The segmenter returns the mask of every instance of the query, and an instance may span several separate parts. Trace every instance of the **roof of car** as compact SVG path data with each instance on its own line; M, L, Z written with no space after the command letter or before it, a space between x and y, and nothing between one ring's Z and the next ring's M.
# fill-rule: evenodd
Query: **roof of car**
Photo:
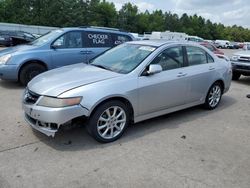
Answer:
M185 45L192 44L197 45L197 43L190 42L184 41L172 41L161 39L157 39L159 40L148 40L132 41L128 43L134 44L145 45L159 47L163 45L172 44L178 44Z
M97 27L86 27L82 26L84 27L71 27L61 28L62 30L67 31L77 30L81 31L85 30L94 31L101 32L99 31L104 31L112 33L124 33L129 34L128 32L114 28Z

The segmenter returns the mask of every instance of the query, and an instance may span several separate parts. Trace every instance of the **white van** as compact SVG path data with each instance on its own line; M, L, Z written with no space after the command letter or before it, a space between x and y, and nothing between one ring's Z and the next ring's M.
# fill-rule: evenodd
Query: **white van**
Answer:
M228 48L230 44L230 41L226 40L216 40L215 42L215 46L218 48Z

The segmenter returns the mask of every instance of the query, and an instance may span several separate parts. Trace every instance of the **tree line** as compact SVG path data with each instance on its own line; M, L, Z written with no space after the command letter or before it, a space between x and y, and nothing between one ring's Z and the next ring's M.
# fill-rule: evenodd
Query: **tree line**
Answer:
M116 10L114 3L103 0L58 0L54 1L48 0L0 0L0 22L50 26L61 27L88 26L88 25L120 28L130 32L141 33L155 31L168 31L183 32L189 35L193 35L212 40L223 39L242 42L245 41L250 41L250 30L236 25L230 26L226 26L220 23L213 23L209 20L197 15L190 15L184 14L180 16L171 12L164 12L160 10L140 12L136 5L129 3L124 4L120 10Z

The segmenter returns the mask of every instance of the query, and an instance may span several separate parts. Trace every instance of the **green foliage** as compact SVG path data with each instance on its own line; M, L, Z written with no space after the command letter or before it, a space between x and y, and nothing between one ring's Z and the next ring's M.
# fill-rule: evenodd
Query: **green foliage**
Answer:
M222 24L214 23L195 14L191 16L184 14L179 17L177 14L169 12L163 12L160 10L156 10L151 13L147 11L143 12L139 11L137 6L131 3L124 4L120 10L116 11L115 5L113 3L102 0L32 0L0 0L0 22L18 23L23 24L41 25L63 27L68 27L90 25L109 27L117 27L128 31L141 33L155 31L167 31L165 30L180 32L184 32L190 35L195 35L203 38L212 40L219 39L226 39L236 41L250 41L250 30L236 25L227 27Z

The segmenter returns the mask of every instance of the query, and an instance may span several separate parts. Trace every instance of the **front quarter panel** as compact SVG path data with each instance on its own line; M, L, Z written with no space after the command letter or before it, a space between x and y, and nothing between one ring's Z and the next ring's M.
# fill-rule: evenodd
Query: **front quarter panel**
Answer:
M81 104L83 107L89 110L89 112L88 117L92 112L98 105L104 101L112 98L119 97L123 98L129 101L133 108L135 117L137 114L137 106L138 106L137 102L138 100L137 85L138 80L137 77L133 77L128 75L125 75L120 77L107 80L98 82L93 84L86 85L78 88L73 89L62 94L57 97L59 97L66 98L64 97L82 96L83 98Z

